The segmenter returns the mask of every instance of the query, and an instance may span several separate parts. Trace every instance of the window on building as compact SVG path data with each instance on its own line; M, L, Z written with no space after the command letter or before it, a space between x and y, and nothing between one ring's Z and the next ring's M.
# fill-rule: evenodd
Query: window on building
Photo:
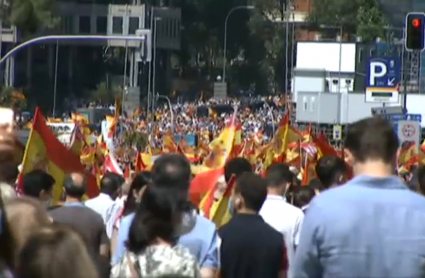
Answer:
M112 33L115 34L123 34L123 17L113 17L112 22Z
M2 29L10 29L11 27L12 26L8 23L4 21L2 21L1 24Z
M164 34L166 38L169 38L171 36L170 31L170 20L168 19L166 19L164 23L165 26L164 27L165 29Z
M139 29L139 17L129 17L129 25L128 34L134 34L137 32L135 31Z
M180 37L181 27L180 23L181 23L179 19L176 19L175 30L176 28L176 38L179 38Z
M91 27L90 20L90 16L80 16L79 19L79 33L82 33L87 34L91 33Z
M364 48L360 47L358 53L358 63L361 63L363 60L363 49Z
M101 34L106 34L107 32L107 17L105 16L98 16L96 19L96 33Z
M73 17L71 16L65 16L61 18L62 30L65 33L74 33L73 26Z

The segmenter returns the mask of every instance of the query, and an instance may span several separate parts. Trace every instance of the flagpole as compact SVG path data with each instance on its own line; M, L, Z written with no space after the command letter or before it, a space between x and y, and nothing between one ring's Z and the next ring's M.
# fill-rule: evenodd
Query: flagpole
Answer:
M301 138L299 141L299 151L300 155L299 153L300 157L300 172L301 172L303 164L302 153L301 142Z

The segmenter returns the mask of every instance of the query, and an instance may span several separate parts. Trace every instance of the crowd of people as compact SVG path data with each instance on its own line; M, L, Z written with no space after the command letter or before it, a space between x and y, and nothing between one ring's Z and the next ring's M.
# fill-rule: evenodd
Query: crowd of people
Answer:
M109 172L104 174L100 183L100 195L86 201L87 180L83 173L69 173L63 183L65 194L61 203L52 205L50 201L55 180L43 170L36 169L23 176L23 196L15 196L14 186L18 173L14 159L14 132L7 128L0 129L0 218L0 277L27 278L96 278L183 277L220 278L389 277L424 277L425 227L425 166L419 166L409 178L410 188L396 173L399 140L390 123L381 118L366 118L350 125L345 138L346 159L335 156L322 156L315 166L316 176L309 184L301 184L292 168L282 163L272 164L262 177L255 172L249 161L242 157L233 158L225 163L223 179L225 186L235 182L227 208L232 216L227 223L219 227L205 217L189 200L192 175L189 161L181 154L165 154L156 159L151 171L143 171L126 180L123 176Z

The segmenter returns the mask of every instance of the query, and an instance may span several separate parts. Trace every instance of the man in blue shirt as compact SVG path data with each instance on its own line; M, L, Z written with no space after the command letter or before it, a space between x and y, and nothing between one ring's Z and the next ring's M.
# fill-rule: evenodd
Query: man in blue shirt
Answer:
M355 177L344 185L327 190L313 199L306 214L301 230L300 240L296 252L293 273L296 278L316 277L425 277L425 198L409 190L399 177L393 175L396 164L399 145L398 137L390 123L379 117L367 118L351 124L345 138L346 157L353 170Z
M195 209L188 203L187 208L182 208L183 218L179 233L175 236L179 238L179 243L190 250L190 251L197 259L201 268L201 274L203 278L213 277L219 268L219 242L215 224L209 220L197 214ZM178 154L168 154L160 157L156 160L153 166L153 186L166 187L171 190L175 190L177 194L183 194L188 195L191 173L190 165L186 158ZM123 218L120 223L118 234L117 246L111 263L116 265L123 256L126 250L125 243L127 241L129 229L134 217L134 213Z

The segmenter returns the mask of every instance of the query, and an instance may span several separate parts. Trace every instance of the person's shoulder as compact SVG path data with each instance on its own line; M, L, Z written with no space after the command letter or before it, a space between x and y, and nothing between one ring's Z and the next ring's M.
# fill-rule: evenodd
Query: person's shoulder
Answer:
M216 226L214 222L206 218L206 217L199 214L197 214L196 217L196 225L202 226L206 228L204 229L216 229Z
M284 214L288 214L289 213L294 216L298 216L297 217L301 215L302 217L303 213L302 210L299 208L287 202L283 202L282 206L285 212Z
M263 224L260 231L264 236L264 237L268 238L277 242L281 242L282 240L282 233L274 228L270 225L268 223L264 222L264 226Z

